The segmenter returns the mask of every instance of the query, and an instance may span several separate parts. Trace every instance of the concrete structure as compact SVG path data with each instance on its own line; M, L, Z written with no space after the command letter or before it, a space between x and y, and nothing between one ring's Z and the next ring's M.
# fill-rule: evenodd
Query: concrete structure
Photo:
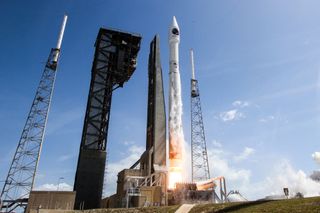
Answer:
M188 203L221 203L228 202L227 197L227 192L225 178L222 176L214 178L201 182L195 183L176 183L176 187L174 189L168 190L168 205L174 205Z
M31 191L30 195L26 212L27 213L40 209L50 209L69 210L73 210L75 199L75 192L69 191Z
M102 195L105 168L107 137L110 114L112 95L113 91L119 87L123 87L124 83L128 81L135 70L136 66L136 60L140 45L141 37L140 35L123 32L116 30L112 30L101 28L98 34L95 45L95 52L92 70L91 80L81 142L74 186L76 193L75 209L88 209L99 208Z
M152 187L146 186L141 186L143 187L139 187L139 194L132 196L129 197L128 204L126 200L127 199L121 199L121 197L117 194L111 196L102 200L101 204L101 208L113 208L126 207L127 203L129 207L141 207L156 206L160 206L161 204L161 197L162 193L161 190L161 186L150 186Z
M181 205L177 211L174 213L187 213L196 205L194 204L184 204L182 205Z
M211 189L201 190L198 189L196 184L194 183L176 183L176 188L172 190L169 191L169 200L168 198L169 205L176 205L188 203L190 204L197 203L212 203L214 200L214 191L211 187Z

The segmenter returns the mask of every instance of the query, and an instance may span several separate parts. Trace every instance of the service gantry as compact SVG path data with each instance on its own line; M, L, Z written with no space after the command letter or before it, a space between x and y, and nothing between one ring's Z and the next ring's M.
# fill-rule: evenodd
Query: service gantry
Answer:
M136 63L137 55L140 48L141 35L110 29L100 28L95 45L95 51L91 74L91 80L84 123L81 141L78 161L74 185L74 192L76 190L75 209L91 209L100 207L103 189L104 176L105 172L107 138L111 109L111 104L113 91L120 87L123 87L124 83L128 81L136 69Z

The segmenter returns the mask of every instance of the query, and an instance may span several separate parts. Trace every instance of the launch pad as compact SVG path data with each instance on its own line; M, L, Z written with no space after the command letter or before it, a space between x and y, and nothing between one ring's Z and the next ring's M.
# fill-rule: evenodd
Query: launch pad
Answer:
M191 138L197 142L192 144L192 148L202 145L203 149L192 155L201 158L205 151L205 175L201 182L195 182L193 174L192 178L192 183L183 183L184 139L182 124L182 109L181 86L179 63L179 55L180 29L174 16L169 32L170 59L169 63L170 67L169 98L169 143L167 139L167 124L162 70L160 58L160 38L157 34L151 42L148 65L148 91L146 137L146 148L140 157L130 168L124 169L118 173L116 193L109 197L102 199L106 163L108 130L111 110L112 95L115 90L122 87L130 79L136 68L137 55L140 49L141 35L110 29L100 28L95 44L95 50L91 74L91 79L76 172L73 192L69 193L57 192L42 192L32 191L33 181L27 195L30 201L27 211L35 210L39 205L47 208L78 209L120 208L174 205L188 203L217 203L226 202L227 198L226 186L224 177L210 178L208 161L205 144L203 123L200 131L191 133L195 135L201 135L200 139ZM55 70L60 47L52 55L54 65L46 67ZM199 97L199 94L195 95L195 81L193 72L192 87L192 97ZM202 169L200 162L192 161L193 173L196 167ZM198 98L195 103L200 110L192 114L201 115L200 99ZM192 127L201 123L202 119L194 120ZM17 199L14 204L22 201ZM0 199L0 209L3 204ZM215 192L219 187L219 193ZM23 202L27 203L27 197ZM53 204L50 200L56 200Z
M160 59L160 40L158 35L156 35L150 45L148 72L148 103L146 137L146 150L136 162L130 168L122 170L118 173L117 190L115 194L102 200L102 208L119 208L140 207L155 206L174 205L188 203L221 203L226 201L227 192L226 191L226 185L224 177L220 177L211 179L205 179L200 183L188 183L176 182L172 188L168 188L169 182L169 173L172 171L167 171L168 166L167 163L166 120L165 110L164 93L161 64ZM215 192L219 187L219 193Z

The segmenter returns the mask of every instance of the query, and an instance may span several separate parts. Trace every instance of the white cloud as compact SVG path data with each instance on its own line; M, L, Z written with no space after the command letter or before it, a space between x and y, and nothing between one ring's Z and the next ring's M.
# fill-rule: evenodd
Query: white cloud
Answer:
M320 152L314 152L312 155L312 157L315 161L316 163L320 164Z
M58 159L59 162L63 162L68 160L72 158L74 155L72 154L67 154L65 155L61 155Z
M241 189L246 189L249 184L250 186L251 171L248 169L243 168L234 166L230 160L230 159L232 155L229 153L221 149L213 148L209 148L208 151L209 165L211 177L213 177L224 176L226 180L227 188L228 191L233 190L239 190L242 192L241 193L246 191Z
M227 112L222 112L220 113L220 117L222 120L222 121L226 122L236 120L238 120L242 118L245 118L245 115L241 112L240 112L236 109L232 109L234 110L225 111Z
M117 179L117 175L120 171L124 169L128 169L130 167L139 159L141 155L145 150L145 148L141 146L131 145L126 153L126 157L118 161L109 162L107 166L106 186L105 187L104 195L108 196L114 194L116 191Z
M44 191L58 191L56 190L63 191L73 191L73 186L70 185L64 182L59 184L59 186L58 188L58 184L49 184L49 183L41 185L35 188L35 190Z
M123 144L127 146L130 145L132 145L136 142L132 141L124 141Z
M264 118L261 118L259 121L263 123L266 123L275 119L275 116L268 116Z
M250 103L246 101L237 100L235 101L231 104L235 107L239 107L242 108L247 107L251 104Z
M221 148L222 146L222 145L219 141L215 140L213 140L212 143L212 145L218 148Z
M244 108L251 106L251 105L252 104L247 101L246 101L237 100L232 103L233 109L219 113L219 116L222 121L227 122L235 120L238 120L246 117L244 113L240 111L243 107Z
M255 150L255 149L249 147L245 147L243 151L243 152L238 155L234 157L234 160L238 162L246 159L251 155L254 154Z

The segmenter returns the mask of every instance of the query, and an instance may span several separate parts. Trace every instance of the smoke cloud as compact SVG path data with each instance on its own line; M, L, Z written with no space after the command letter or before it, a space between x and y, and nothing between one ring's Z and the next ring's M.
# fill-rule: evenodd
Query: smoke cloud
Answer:
M313 172L310 176L311 179L315 181L320 182L320 171L313 171Z
M311 178L312 177L307 176L305 172L301 170L295 170L292 166L288 160L283 159L278 162L274 169L270 171L270 175L260 182L253 183L250 188L248 186L247 191L255 197L259 196L258 197L262 198L268 195L272 195L277 196L284 195L283 188L289 188L289 194L292 198L298 192L302 193L305 197L320 196L320 183Z

